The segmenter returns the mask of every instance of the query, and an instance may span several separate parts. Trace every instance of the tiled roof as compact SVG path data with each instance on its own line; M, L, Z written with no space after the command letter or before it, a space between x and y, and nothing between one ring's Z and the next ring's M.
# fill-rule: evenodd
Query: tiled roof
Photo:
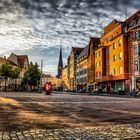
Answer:
M27 55L17 55L18 59L19 66L22 68L24 67L25 60L29 58L28 57Z
M89 45L87 45L83 50L78 57L78 59L82 57L87 54L88 54Z
M17 66L15 63L9 60L7 60L7 63L12 65L13 66Z

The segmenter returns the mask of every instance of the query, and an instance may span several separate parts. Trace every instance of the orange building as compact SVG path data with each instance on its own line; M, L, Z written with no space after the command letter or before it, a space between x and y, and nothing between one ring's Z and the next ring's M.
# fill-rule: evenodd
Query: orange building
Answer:
M89 53L87 66L87 70L88 74L87 72L88 76L87 83L88 91L92 91L95 87L94 88L95 82L95 48L97 48L100 43L100 39L99 38L91 37L89 44Z
M98 79L95 80L98 82L98 86L103 89L107 92L109 92L113 90L117 91L124 90L125 88L125 82L129 79L129 75L128 66L129 66L128 61L128 53L127 40L126 36L123 32L123 29L124 23L116 20L113 20L111 23L104 28L104 33L101 38L101 48L97 49L97 51L98 55L101 50L101 56L97 55L96 65L99 66L96 70L97 73L98 71ZM101 71L102 69L102 73L100 73Z

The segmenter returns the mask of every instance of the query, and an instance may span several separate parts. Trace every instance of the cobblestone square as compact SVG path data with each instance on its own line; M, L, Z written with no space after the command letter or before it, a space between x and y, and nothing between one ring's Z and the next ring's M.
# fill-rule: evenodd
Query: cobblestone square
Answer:
M5 140L15 139L20 140L38 140L42 139L45 140L49 139L56 140L62 139L63 140L67 139L68 140L90 140L94 139L99 140L108 140L115 139L113 140L122 139L140 139L140 99L136 98L115 97L99 96L82 95L60 94L53 94L49 96L43 94L33 93L2 93L1 91L0 96L0 139Z

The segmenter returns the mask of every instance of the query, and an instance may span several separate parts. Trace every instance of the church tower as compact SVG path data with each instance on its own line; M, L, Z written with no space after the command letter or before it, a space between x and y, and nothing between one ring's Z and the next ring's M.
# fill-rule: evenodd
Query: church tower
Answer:
M58 76L57 74L58 78L59 78L63 77L62 76L63 62L62 55L62 48L60 47L59 62L58 63Z

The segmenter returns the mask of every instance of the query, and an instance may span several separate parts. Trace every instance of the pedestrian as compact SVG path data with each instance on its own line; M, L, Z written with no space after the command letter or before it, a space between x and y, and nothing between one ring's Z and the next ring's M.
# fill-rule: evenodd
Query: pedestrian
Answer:
M134 87L133 92L133 96L136 97L136 89Z
M130 92L128 88L127 91L127 96L130 96Z

